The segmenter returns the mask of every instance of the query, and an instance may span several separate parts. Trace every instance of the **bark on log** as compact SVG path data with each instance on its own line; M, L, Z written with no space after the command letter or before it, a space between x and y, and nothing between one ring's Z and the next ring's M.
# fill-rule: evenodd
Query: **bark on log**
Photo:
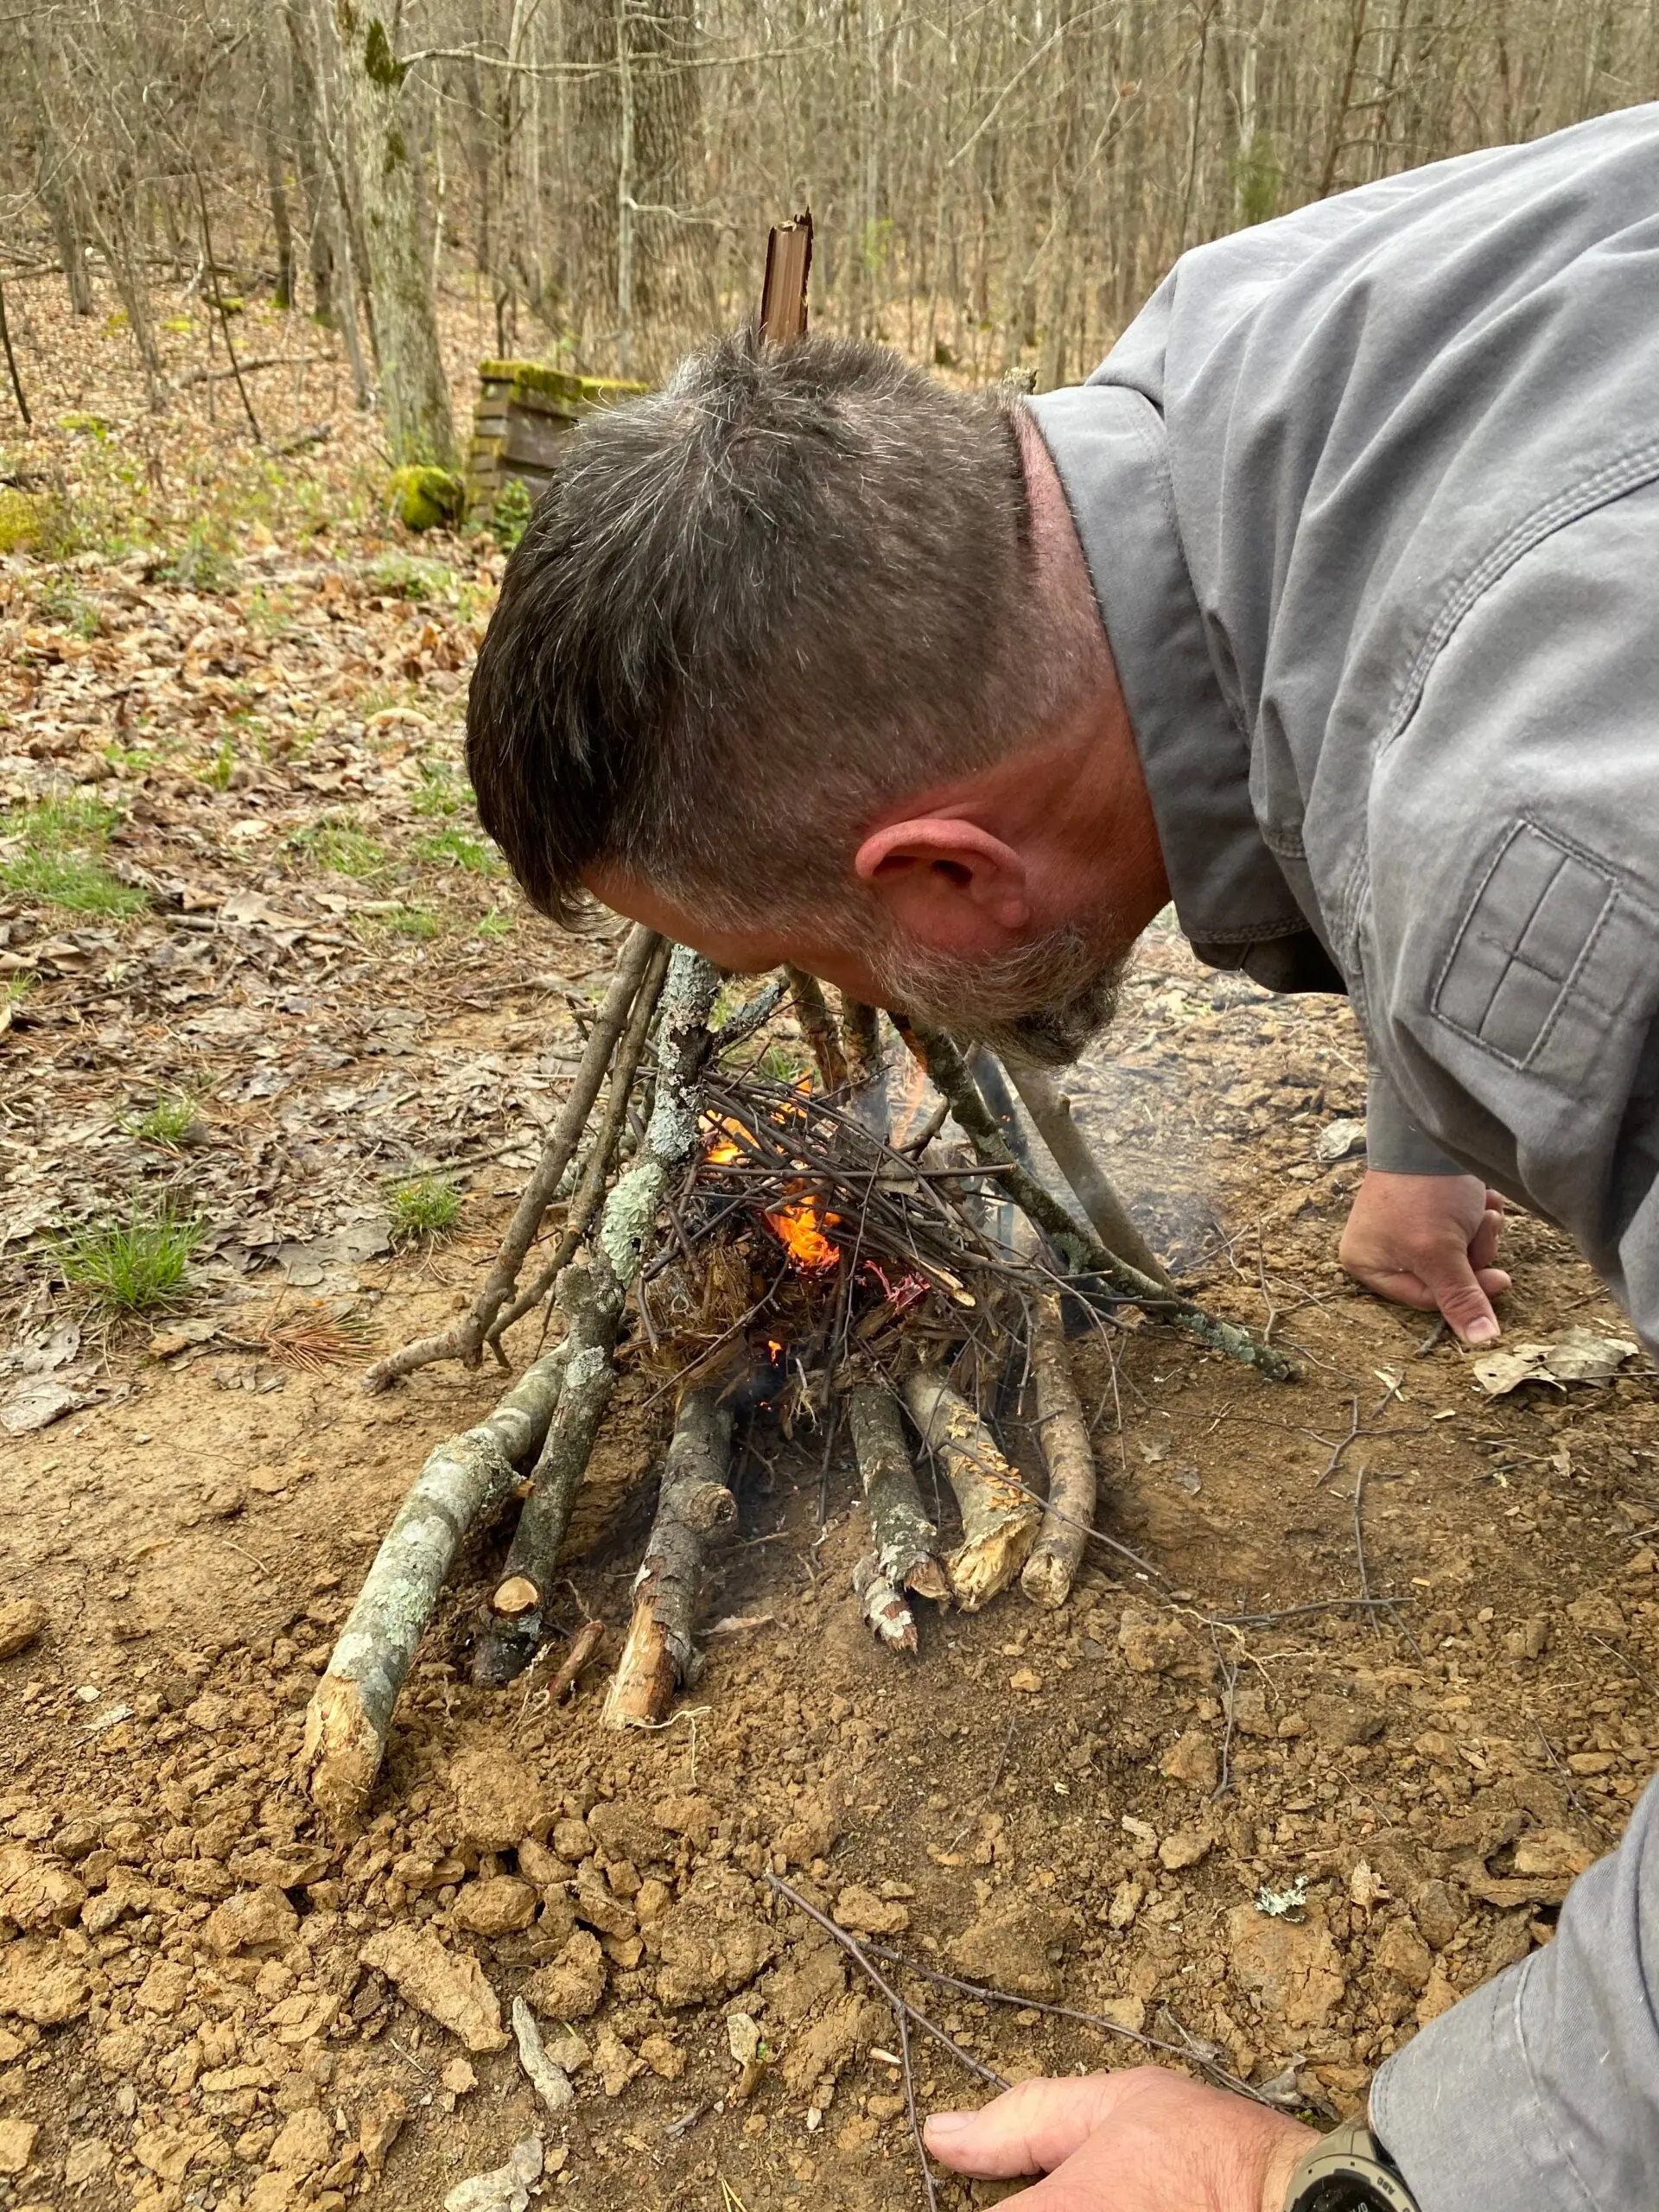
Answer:
M474 1681L498 1686L515 1677L533 1656L545 1627L547 1602L558 1556L601 1417L614 1382L613 1355L626 1294L636 1277L665 1190L696 1148L699 1135L695 1085L709 1044L707 1022L719 984L717 973L702 957L683 947L674 948L663 994L657 1092L643 1149L610 1191L586 1266L566 1268L559 1300L567 1318L569 1358L566 1388L537 1465L531 1489L510 1551L503 1581L526 1580L536 1588L536 1602L525 1606L516 1589L507 1608L500 1604L500 1588L474 1658Z
M909 1453L898 1405L885 1389L873 1384L860 1384L850 1392L848 1402L854 1442L870 1521L874 1560L881 1577L899 1589L907 1588L936 1602L949 1602L950 1586L938 1558L937 1529L925 1514Z
M1046 1071L1010 1059L1007 1071L1033 1124L1103 1244L1116 1257L1170 1291L1173 1287L1168 1273L1140 1232L1073 1117L1070 1101Z
M1033 1334L1032 1351L1039 1433L1049 1477L1047 1502L1037 1541L1020 1574L1025 1596L1048 1608L1059 1608L1068 1597L1094 1517L1097 1477L1089 1431L1070 1369L1058 1298L1042 1300Z
M367 1804L381 1759L392 1712L443 1583L470 1527L506 1494L515 1480L515 1465L537 1449L547 1431L561 1392L567 1357L562 1345L531 1367L481 1424L436 1446L411 1487L378 1551L308 1710L302 1758L314 1802L333 1829L346 1830Z
M1043 1508L1020 1484L990 1433L970 1407L932 1370L913 1371L903 1385L906 1405L925 1442L939 1454L957 1500L963 1524L963 1541L945 1562L957 1602L966 1612L978 1610L1017 1577L1037 1537Z
M580 1142L618 1040L650 972L662 973L654 966L664 941L655 932L636 924L626 939L566 1099L546 1140L541 1159L520 1198L483 1285L465 1317L448 1330L416 1341L370 1366L363 1376L363 1387L372 1393L385 1388L391 1382L439 1358L456 1357L476 1368L485 1339L512 1292L527 1253Z
M902 1588L882 1573L874 1554L861 1559L853 1570L853 1586L861 1603L864 1618L880 1643L891 1649L913 1653L918 1649L918 1632L912 1614L906 1603Z
M601 1713L602 1725L613 1729L658 1725L666 1718L675 1690L692 1675L695 1655L692 1631L702 1580L703 1539L736 1510L728 1480L734 1416L712 1391L692 1392L682 1406L666 1459L657 1512L648 1545L633 1585L633 1607L627 1639Z
M1074 1271L1096 1275L1109 1290L1213 1349L1280 1382L1300 1379L1296 1362L1257 1339L1245 1327L1211 1314L1194 1302L1163 1287L1108 1250L1093 1231L1082 1230L1058 1200L1014 1156L981 1096L959 1050L942 1032L912 1031L934 1084L950 1102L952 1116L968 1136L981 1163L1004 1168L1001 1186L1052 1240Z

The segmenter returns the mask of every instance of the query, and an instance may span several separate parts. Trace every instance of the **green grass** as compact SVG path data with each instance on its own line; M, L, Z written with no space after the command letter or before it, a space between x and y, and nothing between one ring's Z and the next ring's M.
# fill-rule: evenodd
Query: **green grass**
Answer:
M398 553L389 553L368 563L364 571L364 580L372 589L385 595L400 597L416 602L424 602L446 593L454 582L453 572L442 563Z
M160 1096L148 1113L128 1121L126 1126L130 1134L148 1142L168 1147L175 1147L186 1138L199 1119L195 1103L184 1094Z
M415 941L429 942L443 934L444 924L442 916L431 908L415 905L402 904L391 906L383 912L363 917L370 924L395 936Z
M55 1257L66 1281L104 1308L117 1313L138 1313L174 1301L184 1286L189 1262L204 1233L200 1220L181 1214L168 1201L148 1211L137 1206L125 1223L88 1226L60 1241Z
M222 531L200 522L193 526L185 540L160 570L159 580L199 594L221 594L234 590L239 575L237 561L226 543Z
M73 583L56 578L41 587L35 597L35 611L42 622L64 629L87 641L100 634L100 620L98 610Z
M419 782L410 801L413 811L423 817L446 817L457 814L474 802L470 785L454 773L446 759L423 759L417 765Z
M493 845L454 824L425 835L416 840L413 849L417 860L432 864L446 866L478 874L499 874L503 868Z
M120 918L143 912L149 903L144 891L120 883L105 865L102 856L109 832L119 818L118 811L90 793L76 791L52 796L0 817L0 836L16 842L18 850L0 864L0 887L23 899L69 912Z
M221 793L227 790L236 766L236 756L230 741L226 738L222 740L214 753L195 771L198 780Z
M447 1177L427 1173L392 1185L388 1194L392 1236L395 1242L406 1243L433 1239L451 1231L458 1223L465 1203L463 1194Z
M497 940L510 935L516 926L512 913L492 907L479 921L476 927L477 935L487 940Z
M813 1063L810 1052L804 1047L779 1042L769 1044L753 1071L760 1080L791 1086L812 1068Z
M378 874L386 866L389 855L385 847L357 825L346 820L326 820L296 834L291 842L296 847L307 852L323 870L360 879Z

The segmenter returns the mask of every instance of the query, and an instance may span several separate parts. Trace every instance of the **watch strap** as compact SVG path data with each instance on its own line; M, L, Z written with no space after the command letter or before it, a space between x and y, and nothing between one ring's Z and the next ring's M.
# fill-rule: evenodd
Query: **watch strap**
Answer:
M1297 2167L1289 2185L1284 2212L1420 2212L1415 2201L1398 2171L1363 2120L1345 2123L1314 2144Z

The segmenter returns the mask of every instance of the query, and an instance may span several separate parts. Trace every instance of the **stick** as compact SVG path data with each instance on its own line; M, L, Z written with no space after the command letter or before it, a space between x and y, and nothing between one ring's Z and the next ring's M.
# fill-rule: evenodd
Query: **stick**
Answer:
M1075 1577L1096 1507L1096 1476L1087 1424L1070 1370L1058 1295L1042 1300L1032 1338L1031 1349L1040 1440L1049 1472L1048 1502L1037 1542L1020 1574L1022 1591L1034 1602L1055 1610L1065 1604Z
M733 1415L712 1390L690 1393L682 1407L668 1452L655 1520L644 1558L634 1580L632 1612L628 1636L600 1718L611 1729L657 1726L666 1719L675 1690L692 1677L696 1656L691 1633L701 1586L703 1540L714 1529L732 1518L736 1508L728 1481Z
M798 1020L817 1062L823 1089L831 1092L842 1090L848 1083L848 1069L839 1035L818 979L791 965L785 968Z
M602 1644L605 1630L601 1621L588 1620L577 1632L566 1656L549 1686L547 1694L549 1703L556 1706L574 1691L581 1675Z
M615 1046L661 939L643 925L635 925L624 943L607 994L594 1023L566 1101L547 1137L541 1159L518 1205L486 1278L463 1320L444 1332L417 1340L372 1365L363 1376L363 1387L372 1393L385 1388L391 1382L439 1358L455 1357L476 1368L486 1332L512 1294L524 1258L582 1135Z
M207 276L209 283L213 304L218 312L231 366L255 445L264 442L236 356L230 329L230 316L220 293L213 256L207 201L200 169L193 169L200 216Z
M625 1032L616 1047L603 1113L570 1197L564 1226L553 1257L528 1290L520 1294L489 1325L486 1341L498 1347L506 1331L548 1295L593 1224L625 1128L634 1080L643 1057L668 961L669 946L660 938L649 958Z
M887 1391L873 1384L859 1384L849 1394L849 1405L854 1442L870 1521L874 1563L881 1579L897 1590L908 1589L937 1603L949 1602L950 1586L938 1560L937 1529L925 1510L906 1445L899 1407Z
M671 958L664 995L658 1090L645 1147L609 1193L586 1268L565 1269L559 1301L567 1317L569 1364L566 1391L549 1430L492 1608L491 1621L474 1656L474 1681L499 1686L529 1664L545 1627L545 1606L574 1503L614 1379L613 1355L627 1292L633 1283L671 1178L681 1171L698 1143L698 1114L693 1090L709 1044L706 1023L719 983L717 973L702 956L677 945ZM501 1599L506 1584L528 1583L531 1595L516 1588Z
M933 1370L918 1369L904 1382L905 1402L925 1444L938 1452L961 1509L964 1541L945 1563L956 1599L964 1611L976 1611L1009 1585L1020 1570L1037 1537L1043 1509L1018 1482L990 1434L970 1407Z
M1097 1275L1109 1289L1213 1349L1280 1382L1299 1379L1300 1370L1283 1354L1262 1344L1240 1325L1213 1316L1192 1301L1166 1289L1108 1250L1093 1233L1082 1230L1065 1209L1014 1155L983 1101L957 1046L940 1033L915 1030L913 1033L934 1084L950 1101L951 1112L982 1162L1004 1167L1004 1187L1035 1224L1051 1237L1074 1270Z
M5 307L3 285L0 285L0 342L3 347L10 380L22 422L26 427L32 427L32 416L24 392L13 347Z
M1166 1269L1137 1228L1073 1118L1071 1102L1046 1071L1010 1059L1007 1071L1033 1124L1104 1247L1114 1255L1170 1291L1174 1287Z
M505 1496L514 1480L514 1465L540 1445L560 1395L567 1357L562 1345L530 1368L480 1425L436 1446L411 1487L378 1551L308 1710L302 1757L314 1802L334 1829L349 1829L366 1806L383 1754L392 1711L448 1573L472 1524Z
M853 1588L861 1601L866 1623L881 1643L891 1649L914 1653L919 1645L914 1618L905 1601L902 1587L883 1574L874 1554L867 1554L855 1564L852 1575Z

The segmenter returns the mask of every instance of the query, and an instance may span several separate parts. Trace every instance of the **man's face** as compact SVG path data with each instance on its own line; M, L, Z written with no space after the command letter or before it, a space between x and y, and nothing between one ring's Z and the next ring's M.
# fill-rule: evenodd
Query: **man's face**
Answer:
M712 925L648 886L608 871L594 873L588 887L607 905L699 950L721 969L761 973L788 963L822 978L860 1001L900 1010L923 1023L1041 1066L1067 1065L1110 1023L1134 938L1110 914L1067 923L993 952L944 950L922 943L899 929L874 897L825 923L741 928Z

